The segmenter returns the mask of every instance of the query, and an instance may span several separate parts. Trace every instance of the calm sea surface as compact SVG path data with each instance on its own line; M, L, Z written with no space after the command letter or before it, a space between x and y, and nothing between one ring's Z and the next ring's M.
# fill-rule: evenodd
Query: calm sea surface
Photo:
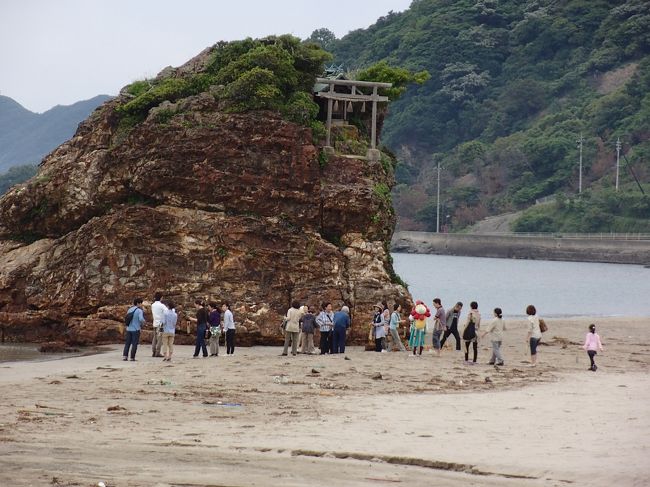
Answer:
M470 301L477 301L484 316L496 307L501 307L506 316L524 316L527 304L534 304L541 315L551 317L586 316L650 316L650 269L634 265L504 259L393 253L394 269L407 282L414 299L421 299L430 307L433 297L440 297L445 308L458 301L462 301L466 310Z

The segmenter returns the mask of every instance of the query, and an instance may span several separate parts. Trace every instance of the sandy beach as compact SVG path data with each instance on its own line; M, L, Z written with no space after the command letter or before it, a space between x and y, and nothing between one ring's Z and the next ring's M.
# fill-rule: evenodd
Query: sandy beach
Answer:
M344 356L281 356L278 347L238 348L234 357L191 358L193 346L177 346L171 364L151 357L149 344L141 345L136 362L121 362L121 345L115 344L108 353L43 362L0 363L0 486L92 486L101 481L107 486L326 486L339 485L536 486L546 485L637 486L648 485L650 444L650 375L650 322L649 318L550 319L536 369L527 366L524 321L511 321L504 344L506 367L489 366L488 340L480 342L478 366L464 365L462 354L447 348L439 358L427 352L418 359L399 352L378 354L352 346ZM587 372L588 358L580 348L589 322L596 322L606 350L597 356L598 372Z

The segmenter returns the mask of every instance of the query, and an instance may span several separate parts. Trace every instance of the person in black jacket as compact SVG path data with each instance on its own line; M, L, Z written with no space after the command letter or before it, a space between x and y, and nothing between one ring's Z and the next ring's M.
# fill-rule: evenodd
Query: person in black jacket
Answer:
M456 341L456 351L461 351L461 339L458 330L458 324L460 319L461 311L463 306L463 302L457 302L454 307L447 311L446 316L446 324L444 333L442 339L440 343L440 348L442 349L447 339L451 335L453 335Z
M195 300L196 314L196 318L190 318L191 321L195 321L197 324L197 331L195 345L194 358L198 357L200 349L203 353L203 357L208 357L208 353L205 338L208 326L208 321L209 315L204 303L200 300Z

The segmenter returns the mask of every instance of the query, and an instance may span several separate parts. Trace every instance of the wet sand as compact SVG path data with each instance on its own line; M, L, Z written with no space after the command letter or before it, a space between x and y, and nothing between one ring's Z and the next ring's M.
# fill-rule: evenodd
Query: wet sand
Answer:
M122 362L120 345L112 353L44 362L0 363L0 485L21 487L34 485L91 486L102 480L108 486L172 486L437 485L442 486L647 485L650 439L650 375L650 320L646 318L595 319L606 350L597 356L598 372L587 372L588 356L580 347L590 319L550 320L536 368L527 367L524 322L512 322L504 343L506 366L498 369L485 364L489 358L488 341L480 342L478 366L464 365L462 354L446 349L441 358L426 353L418 359L399 352L378 354L352 347L345 356L279 356L279 347L237 348L235 357L190 358L194 347L178 346L170 364L151 357L149 345L140 347L137 362Z

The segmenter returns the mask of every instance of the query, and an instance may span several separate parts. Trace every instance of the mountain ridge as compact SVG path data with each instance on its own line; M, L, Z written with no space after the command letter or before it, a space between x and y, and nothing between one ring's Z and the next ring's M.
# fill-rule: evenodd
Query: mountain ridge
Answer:
M0 95L0 173L4 172L10 168L17 166L38 164L43 157L73 136L78 124L85 119L100 105L112 97L106 95L98 95L92 98L76 102L70 105L57 105L42 113L35 113L22 106L19 102L7 96Z

